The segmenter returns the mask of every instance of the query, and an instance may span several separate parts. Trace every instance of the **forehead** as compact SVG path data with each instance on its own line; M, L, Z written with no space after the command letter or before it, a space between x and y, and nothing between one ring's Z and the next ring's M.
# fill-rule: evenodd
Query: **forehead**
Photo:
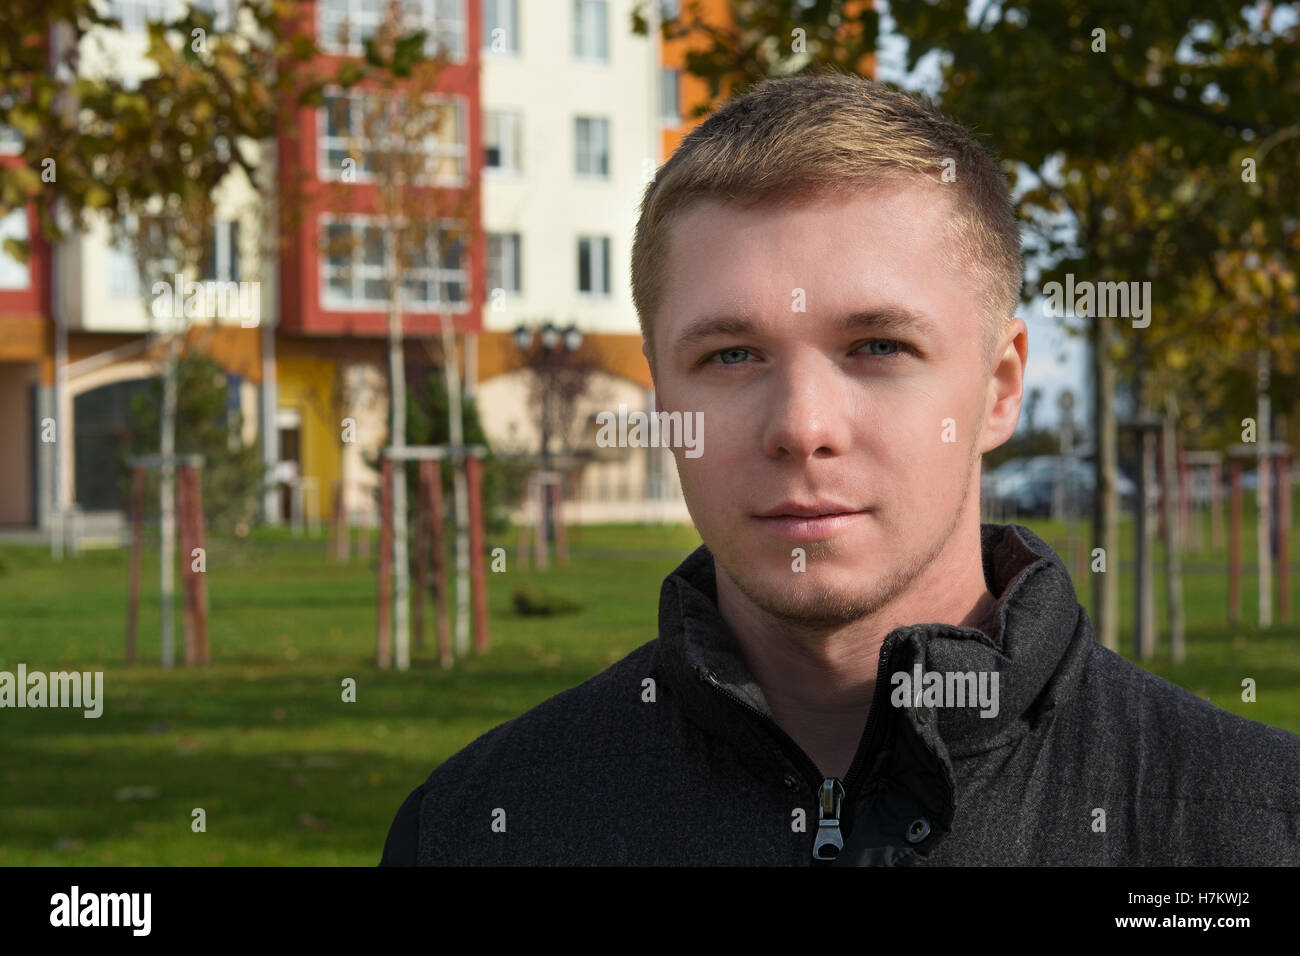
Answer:
M847 189L809 201L776 205L741 205L707 198L681 211L670 223L666 254L666 279L660 314L656 318L656 338L671 348L674 338L702 316L731 313L753 316L761 322L778 322L789 315L804 323L823 318L839 324L845 315L867 309L899 307L926 317L940 330L960 323L965 312L974 323L973 295L968 278L955 268L949 226L954 200L941 184L921 182L852 190ZM804 312L795 308L802 297Z

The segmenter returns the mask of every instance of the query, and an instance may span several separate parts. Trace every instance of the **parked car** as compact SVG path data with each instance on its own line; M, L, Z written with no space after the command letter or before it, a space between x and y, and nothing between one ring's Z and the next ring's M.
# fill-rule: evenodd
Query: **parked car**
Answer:
M1046 516L1051 514L1058 485L1066 514L1083 515L1091 508L1095 480L1093 464L1077 457L1044 455L1010 460L982 477L981 486L983 494L1009 512L1026 516ZM1136 499L1136 484L1121 470L1117 476L1117 488L1122 508L1132 507Z

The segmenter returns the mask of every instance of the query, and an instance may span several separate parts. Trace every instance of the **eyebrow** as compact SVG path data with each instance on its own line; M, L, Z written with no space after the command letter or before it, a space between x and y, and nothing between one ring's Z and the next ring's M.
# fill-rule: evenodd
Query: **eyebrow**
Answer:
M835 331L869 330L886 334L901 334L910 333L923 337L932 337L938 333L933 324L914 311L901 306L885 306L852 312L841 318ZM760 333L759 327L749 316L726 313L713 313L693 322L678 337L673 346L674 355L686 352L700 344L715 337L754 334Z

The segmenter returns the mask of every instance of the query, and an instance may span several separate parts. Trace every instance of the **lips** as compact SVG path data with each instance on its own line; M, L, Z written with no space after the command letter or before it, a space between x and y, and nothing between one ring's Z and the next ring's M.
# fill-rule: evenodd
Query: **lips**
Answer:
M814 518L858 513L862 510L853 506L831 501L817 501L809 503L801 503L793 501L786 501L760 513L755 517L764 518L793 517L798 518Z
M835 513L826 513L795 515L781 513L753 517L763 531L792 542L804 542L826 540L839 536L853 529L867 518L866 511L850 512L839 511ZM800 506L794 510L810 511L828 506Z
M805 500L787 499L753 516L764 532L795 543L832 539L851 531L866 519L867 509L832 499L819 499Z

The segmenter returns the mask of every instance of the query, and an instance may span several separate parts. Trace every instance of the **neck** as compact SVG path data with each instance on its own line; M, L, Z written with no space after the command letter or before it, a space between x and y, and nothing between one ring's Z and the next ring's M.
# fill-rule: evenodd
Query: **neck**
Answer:
M746 663L765 695L775 720L815 762L825 777L846 776L866 724L876 686L880 649L887 635L897 627L926 622L973 626L984 619L996 601L984 582L979 522L962 521L937 557L895 599L872 614L831 629L796 629L787 621L776 619L746 597L720 565L715 564L719 611L739 643Z

